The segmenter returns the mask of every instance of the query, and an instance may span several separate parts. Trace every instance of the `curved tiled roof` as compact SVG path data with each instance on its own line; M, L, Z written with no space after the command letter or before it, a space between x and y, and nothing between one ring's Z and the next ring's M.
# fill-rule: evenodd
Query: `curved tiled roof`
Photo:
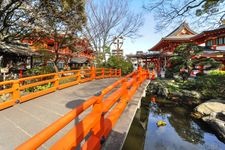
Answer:
M204 31L199 34L190 29L189 25L187 23L183 22L182 24L169 34L165 37L161 39L158 43L148 50L158 50L159 46L165 42L168 41L174 41L179 42L183 41L184 42L189 42L198 39L202 37L206 37L207 35L212 33L212 32L216 34L219 33L225 33L225 24L223 24L217 28L212 30ZM183 29L187 30L190 33L188 34L183 34L179 35L179 33L181 33Z
M190 34L188 35L196 35L197 33L191 29L190 29L189 25L185 22L183 22L183 23L169 34L165 37L176 36L178 35L176 34L180 34L178 33L182 32L183 29L187 29L185 30L189 31Z
M185 22L183 22L183 23L169 34L163 38L154 46L149 50L156 50L157 48L162 42L167 41L173 40L180 41L188 41L197 34L196 32L190 29L189 25Z
M196 35L183 35L181 36L171 36L163 38L161 39L168 40L184 40L189 39L195 36Z
M74 57L72 58L70 63L76 63L81 64L87 62L88 59L85 57Z
M22 55L27 56L37 55L37 53L33 52L29 46L25 44L19 43L10 43L0 42L0 48L1 52L6 53L10 53L18 55Z

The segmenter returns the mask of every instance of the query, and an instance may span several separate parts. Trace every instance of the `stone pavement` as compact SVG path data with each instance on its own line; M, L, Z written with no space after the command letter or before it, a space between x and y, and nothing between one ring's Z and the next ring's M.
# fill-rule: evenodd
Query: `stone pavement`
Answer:
M112 78L110 79L106 79L96 80L78 85L51 93L37 98L24 103L16 105L10 108L0 111L0 119L1 117L0 126L0 150L11 150L31 137L68 112L72 109L80 104L99 91L103 89L117 80L117 78ZM51 145L63 135L70 129L71 129L78 120L74 120L61 131L39 148L42 149L47 149ZM88 110L79 116L79 120L83 118L83 117Z

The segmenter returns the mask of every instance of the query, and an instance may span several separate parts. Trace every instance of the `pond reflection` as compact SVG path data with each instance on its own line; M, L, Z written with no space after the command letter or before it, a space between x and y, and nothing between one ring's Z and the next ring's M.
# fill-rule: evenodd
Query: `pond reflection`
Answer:
M132 125L125 143L123 149L125 150L129 149L136 150L134 149L155 150L206 150L225 150L225 144L219 140L217 138L207 127L207 125L191 118L190 115L192 108L184 107L178 106L180 105L171 104L171 102L166 101L163 99L156 99L156 103L150 98L145 98L142 102L142 107L137 112L136 116ZM155 124L160 120L165 121L167 125L159 127ZM136 132L136 135L139 131L143 132L145 129L145 133L141 136L136 137L131 134ZM139 147L135 147L132 145L138 145ZM142 137L141 141L140 137Z

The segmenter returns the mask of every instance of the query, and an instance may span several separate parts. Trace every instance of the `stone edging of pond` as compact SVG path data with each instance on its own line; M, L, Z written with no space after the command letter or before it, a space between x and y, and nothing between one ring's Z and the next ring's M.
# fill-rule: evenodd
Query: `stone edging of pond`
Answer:
M151 83L148 87L147 92L148 93L152 95L156 95L164 97L175 102L183 103L185 104L192 105L196 105L201 103L201 101L202 97L200 93L195 91L182 89L179 88L179 84L178 84L173 80L156 80L152 82Z

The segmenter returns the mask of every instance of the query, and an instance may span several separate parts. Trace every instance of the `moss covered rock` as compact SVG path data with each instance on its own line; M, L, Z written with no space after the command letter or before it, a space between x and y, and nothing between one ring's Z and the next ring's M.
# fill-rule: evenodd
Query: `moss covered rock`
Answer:
M198 92L190 90L182 89L180 83L176 82L173 80L156 80L152 82L151 83L148 87L148 91L147 92L151 94L161 96L174 101L178 101L182 103L191 104L198 104L202 101L200 101L201 97L201 94Z

